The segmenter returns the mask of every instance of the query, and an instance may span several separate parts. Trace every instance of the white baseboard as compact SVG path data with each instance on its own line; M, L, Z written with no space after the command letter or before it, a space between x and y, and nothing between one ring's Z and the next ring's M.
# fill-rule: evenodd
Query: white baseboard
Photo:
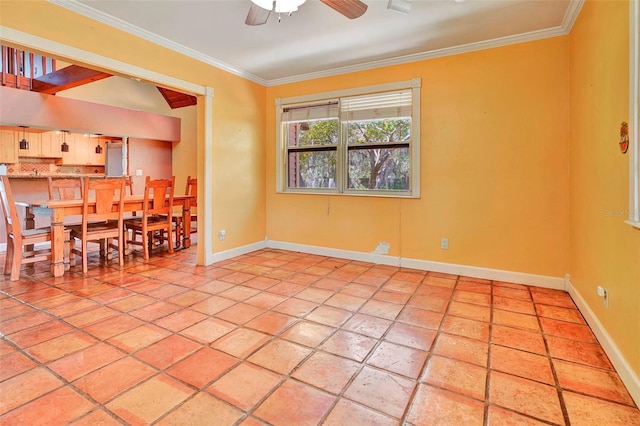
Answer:
M634 371L611 337L593 311L579 292L570 282L569 276L567 276L566 281L567 290L592 330L600 344L606 353L636 404L640 407L640 380L638 376Z
M346 250L301 244L284 242L281 241L267 240L267 248L272 248L306 253L346 259L372 263L396 266L400 266L399 259L398 257Z
M207 265L229 259L238 256L262 249L267 248L267 242L265 238L265 241L261 241L223 251L210 254L207 256Z
M438 272L471 277L512 283L561 290L565 290L565 282L563 278L496 269L447 263L422 260L401 258L401 266L409 268Z
M278 241L268 240L267 247L347 259L424 270L478 278L494 280L562 290L566 290L564 278L539 275L479 267L422 260L346 250Z

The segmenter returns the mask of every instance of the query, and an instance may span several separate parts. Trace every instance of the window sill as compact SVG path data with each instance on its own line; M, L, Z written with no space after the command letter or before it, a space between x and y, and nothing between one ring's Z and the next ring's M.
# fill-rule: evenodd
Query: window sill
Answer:
M626 220L625 223L635 228L640 229L640 222L633 221L631 220Z
M375 193L353 192L346 192L342 193L335 191L314 191L296 190L288 189L284 191L276 191L276 193L281 194L294 194L309 195L332 196L341 196L362 197L385 198L412 199L421 199L420 194L416 195L405 193L397 194L399 193Z

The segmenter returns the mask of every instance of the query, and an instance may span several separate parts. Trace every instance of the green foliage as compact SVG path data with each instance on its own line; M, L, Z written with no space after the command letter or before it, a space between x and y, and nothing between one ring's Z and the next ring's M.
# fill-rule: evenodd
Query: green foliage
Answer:
M360 145L375 145L365 148L348 150L348 185L349 189L370 190L409 190L410 162L409 148L401 143L411 141L411 119L385 119L381 120L355 121L347 123L348 146L353 147ZM289 161L290 171L289 184L293 187L326 188L335 186L337 159L337 151L314 151L290 153ZM290 123L290 134L297 135L297 141L289 141L289 146L337 146L340 132L338 119L332 119L304 122L306 123ZM392 144L400 142L400 146L382 146L376 149L375 144Z
M395 148L365 149L349 150L348 159L349 168L348 183L348 188L361 190L370 189L408 190L410 170L409 163L409 150L405 146ZM385 144L397 142L405 142L410 140L411 121L407 119L401 120L388 120L355 121L348 124L349 137L348 142L349 146L354 146L368 144Z
M309 128L305 131L300 131L298 142L298 146L329 145L337 145L339 132L339 124L337 119L332 119L330 120L323 120L307 122Z
M354 121L348 123L349 134L348 139L349 145L398 142L406 141L410 139L411 122L409 119L401 120L388 120Z

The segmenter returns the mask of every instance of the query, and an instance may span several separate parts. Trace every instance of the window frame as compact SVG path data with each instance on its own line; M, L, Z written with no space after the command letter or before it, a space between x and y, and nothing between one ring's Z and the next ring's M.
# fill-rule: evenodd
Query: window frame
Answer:
M402 198L420 198L420 147L421 143L420 132L420 102L421 78L414 78L409 80L370 86L284 98L275 98L276 116L276 193L364 196ZM348 188L348 162L347 121L342 121L339 116L339 137L336 153L336 188L289 188L288 183L288 152L287 139L284 133L285 124L281 121L283 110L291 106L319 103L336 99L410 89L412 101L411 138L409 149L410 163L410 187L408 191L379 190L357 190Z
M631 1L629 5L629 13L630 17L629 28L630 32L629 45L629 149L629 207L628 218L625 222L630 225L640 229L640 116L640 66L638 62L640 59L640 37L638 33L640 30L640 2L636 1Z

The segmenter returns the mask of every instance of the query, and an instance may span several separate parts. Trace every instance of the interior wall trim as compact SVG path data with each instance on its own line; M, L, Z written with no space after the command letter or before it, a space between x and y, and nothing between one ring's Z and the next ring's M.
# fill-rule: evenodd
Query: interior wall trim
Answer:
M267 247L267 240L265 240L234 248L218 252L212 254L210 258L211 262L207 263L207 265L213 263L222 261L227 260L234 257L243 255L255 251L263 249Z
M634 371L612 338L578 290L572 285L569 275L565 278L567 291L570 295L588 324L594 333L598 341L606 353L621 379L627 388L636 405L640 406L640 379Z
M218 60L193 49L141 28L97 10L78 1L74 0L47 0L51 3L99 22L146 40L163 47L167 48L204 63L238 76L262 85L266 85L266 80Z
M370 253L331 248L279 241L272 240L268 240L267 247L277 249L301 252L305 253L352 260L394 266L400 266L400 257L389 256Z
M272 248L287 250L360 261L444 273L513 283L561 290L565 290L565 283L564 278L509 271L496 269L415 259L369 253L286 242L280 241L268 240L267 247Z
M583 5L585 0L571 0L561 23L556 27L478 42L429 51L382 60L373 61L351 66L334 68L322 71L296 75L277 79L266 80L247 71L239 69L202 53L116 18L87 6L76 0L47 0L51 3L154 43L256 83L268 87L319 78L389 66L402 64L470 52L565 35L569 33Z

